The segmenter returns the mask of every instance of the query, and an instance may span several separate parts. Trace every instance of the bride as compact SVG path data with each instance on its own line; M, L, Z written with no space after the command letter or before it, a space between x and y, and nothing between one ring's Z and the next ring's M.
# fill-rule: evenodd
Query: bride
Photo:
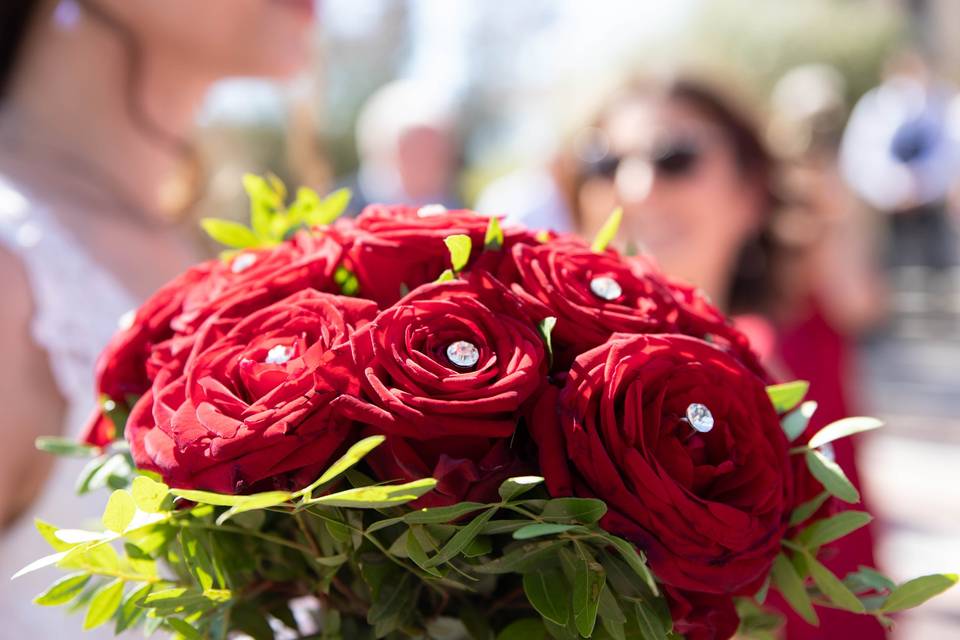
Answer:
M59 576L56 571L42 571L11 582L8 577L33 559L49 552L33 528L34 513L54 514L62 524L96 520L102 496L88 502L74 495L73 482L83 462L57 461L34 450L34 438L47 434L76 435L94 406L93 373L95 357L116 328L121 315L194 260L171 212L171 180L189 155L185 140L207 88L217 79L232 75L287 76L305 63L314 0L3 0L0 10L0 265L3 299L0 326L0 510L0 618L5 638L69 636L78 623L60 611L33 606L29 600Z

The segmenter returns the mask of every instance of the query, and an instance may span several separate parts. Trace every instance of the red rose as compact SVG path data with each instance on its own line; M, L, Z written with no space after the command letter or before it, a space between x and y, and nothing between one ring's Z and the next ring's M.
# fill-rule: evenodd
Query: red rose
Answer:
M726 640L734 636L739 626L740 621L732 596L677 591L668 587L666 590L675 629L686 640Z
M658 274L651 270L643 270L612 252L597 253L581 242L573 240L558 240L545 244L531 245L521 244L512 248L512 268L516 270L514 290L523 295L529 295L549 307L557 318L552 340L561 365L569 364L577 355L606 341L612 333L676 332L677 310L671 294Z
M351 338L354 359L361 372L362 398L344 398L355 420L396 440L387 449L374 453L382 460L376 466L388 479L433 476L439 480L442 494L459 499L469 494L469 486L499 476L514 465L510 442L516 430L522 407L546 381L546 358L543 342L523 302L487 274L477 273L464 280L424 285L381 314ZM394 460L382 461L389 452ZM460 476L455 480L449 477L454 472Z
M226 261L212 260L193 267L160 289L137 310L129 326L115 335L98 360L96 375L98 394L125 405L129 398L144 393L160 370L174 362L179 366L192 348L195 332L206 318L256 290L262 292L258 305L279 300L301 289L334 290L333 274L341 255L341 249L335 235L299 233L290 241L268 249L246 250ZM112 422L97 412L82 440L101 447L114 439Z
M135 404L126 429L137 466L159 472L171 486L235 493L261 489L264 485L288 488L308 483L321 471L351 433L348 422L334 414L340 393L356 391L355 373L338 359L333 348L345 343L352 331L375 316L376 306L369 301L332 295L307 289L241 318L228 308L208 320L197 333L195 343L182 371L172 366L160 371L150 390ZM248 308L242 298L234 304Z
M471 262L479 262L474 266L493 272L512 244L522 241L534 242L533 234L516 227L504 229L504 247L499 251L484 252L484 240L491 217L467 210L446 210L442 208L370 205L358 216L352 233L347 265L357 278L359 286L359 295L372 299L382 306L393 304L407 292L421 285L434 282L443 271L451 266L449 251L443 240L452 235L464 234L471 238L473 248Z
M539 448L542 473L552 494L594 496L607 502L609 510L602 524L607 530L633 541L644 550L660 581L679 589L720 594L750 593L767 574L779 547L790 505L790 471L786 440L762 382L731 356L705 342L681 335L614 336L610 342L577 357L562 391L545 393L532 417L531 431Z

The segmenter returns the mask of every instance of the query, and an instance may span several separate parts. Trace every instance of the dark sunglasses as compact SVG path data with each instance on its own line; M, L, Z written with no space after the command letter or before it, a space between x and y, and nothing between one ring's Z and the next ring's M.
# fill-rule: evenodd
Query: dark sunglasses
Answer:
M666 178L680 178L688 176L694 172L702 156L702 150L693 142L679 140L658 146L649 154L649 161L655 173ZM582 172L585 177L596 176L610 179L614 178L620 165L628 156L622 156L607 152L591 160L583 162Z

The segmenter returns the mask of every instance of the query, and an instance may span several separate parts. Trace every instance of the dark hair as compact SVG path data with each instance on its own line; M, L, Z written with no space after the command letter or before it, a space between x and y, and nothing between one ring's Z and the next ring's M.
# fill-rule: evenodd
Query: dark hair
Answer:
M777 288L775 282L776 261L780 256L780 248L771 230L771 222L776 212L783 204L777 188L779 168L777 162L765 145L756 120L724 93L706 82L690 78L680 78L662 82L640 79L627 83L604 104L593 125L601 128L612 113L624 104L637 99L653 98L684 103L720 129L728 140L740 172L750 183L758 186L761 193L764 221L760 230L743 243L726 298L731 313L756 312L769 312Z
M0 103L5 98L25 39L30 26L41 6L41 0L3 0L0 4Z

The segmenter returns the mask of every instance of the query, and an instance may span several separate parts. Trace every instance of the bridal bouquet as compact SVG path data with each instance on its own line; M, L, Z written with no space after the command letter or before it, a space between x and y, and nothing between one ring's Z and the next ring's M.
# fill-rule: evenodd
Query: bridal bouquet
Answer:
M302 188L291 204L278 180L248 176L252 225L205 219L205 230L231 250L173 279L131 316L100 358L96 378L102 406L81 444L44 438L41 449L91 457L78 489L113 488L98 528L83 531L36 523L54 551L20 573L54 565L70 572L35 599L38 605L67 605L84 612L84 629L111 623L118 634L136 625L182 638L416 638L497 640L773 637L780 618L762 606L773 588L806 620L817 622L816 605L863 613L890 625L890 614L919 604L956 583L956 575L929 575L897 585L869 567L838 577L821 563L820 549L871 521L868 513L839 507L858 502L858 492L830 457L830 442L880 425L869 418L847 418L810 435L805 427L816 405L804 399L807 383L772 384L743 335L695 289L668 280L642 258L623 256L608 247L620 217L616 212L592 244L568 235L503 226L498 218L437 207L370 206L355 220L337 219L349 195L340 191L324 199Z

